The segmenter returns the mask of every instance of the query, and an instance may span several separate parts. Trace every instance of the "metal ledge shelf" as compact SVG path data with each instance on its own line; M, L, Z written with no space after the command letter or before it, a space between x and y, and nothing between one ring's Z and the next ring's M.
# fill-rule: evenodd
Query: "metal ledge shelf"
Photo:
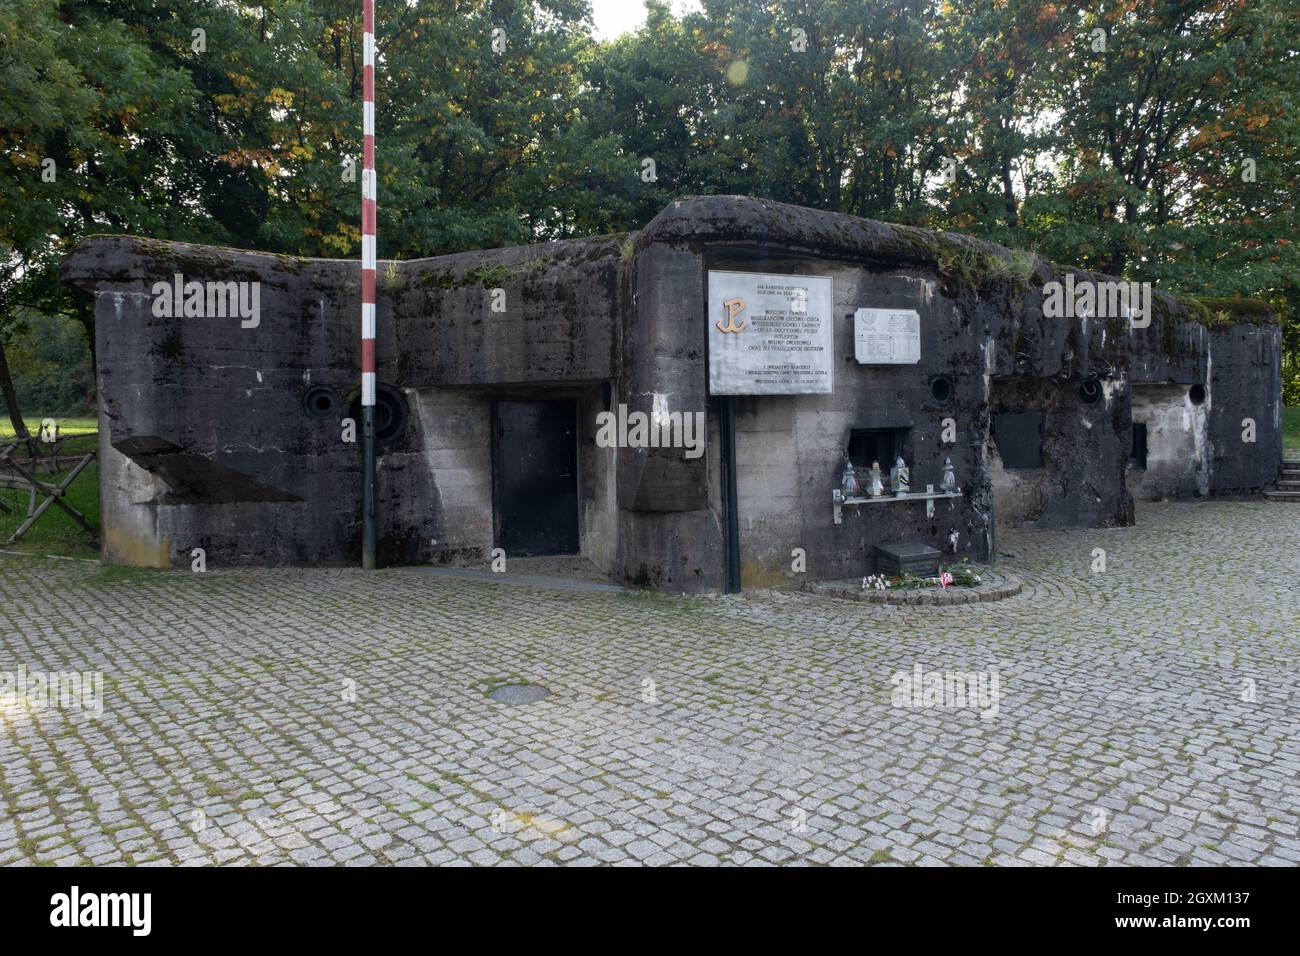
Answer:
M927 485L926 492L912 492L902 495L885 494L875 497L864 496L860 497L845 497L839 489L833 489L833 508L834 524L838 525L842 524L842 507L893 502L925 501L927 517L934 517L934 501L942 499L955 499L964 497L960 488L953 492L935 492L932 485Z

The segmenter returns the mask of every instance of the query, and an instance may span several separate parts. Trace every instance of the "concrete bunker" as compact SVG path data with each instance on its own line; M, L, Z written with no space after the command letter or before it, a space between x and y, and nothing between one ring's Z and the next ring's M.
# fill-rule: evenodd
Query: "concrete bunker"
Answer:
M1044 314L1044 286L1065 274L1082 283L1097 278L978 240L742 197L680 199L635 233L385 264L378 286L378 364L387 408L379 468L380 555L385 562L486 565L496 547L511 555L573 551L626 584L678 591L718 590L868 574L876 546L918 541L960 558L992 560L997 524L1096 526L1134 521L1134 499L1250 492L1274 480L1280 455L1280 340L1267 309L1219 303L1214 309L1156 292L1149 326ZM64 261L64 279L95 293L101 430L103 554L111 562L184 566L193 547L206 548L210 564L353 564L360 550L359 449L345 438L359 367L357 265L122 237L93 237ZM257 282L261 319L251 328L232 317L156 315L150 289L176 275L199 282ZM845 467L902 454L915 492L937 485L950 459L960 494L843 505L833 499ZM645 440L625 424L638 414L653 423L699 419L703 453ZM1195 385L1207 391L1185 431L1180 417ZM1134 467L1135 423L1144 427L1145 468ZM718 388L723 373L751 377L752 387ZM617 441L601 435L602 414L621 423ZM1243 418L1256 422L1253 444L1241 442ZM764 365L743 355L785 355Z

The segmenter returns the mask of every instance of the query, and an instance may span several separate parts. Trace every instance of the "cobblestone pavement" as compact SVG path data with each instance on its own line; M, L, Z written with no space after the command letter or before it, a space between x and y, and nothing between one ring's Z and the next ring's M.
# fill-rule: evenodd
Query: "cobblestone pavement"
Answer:
M103 671L103 714L11 702L0 715L0 863L435 864L1290 864L1300 863L1300 696L1296 681L1300 625L1300 508L1250 501L1141 506L1139 528L1003 534L1004 567L1026 580L1022 594L992 605L892 608L791 593L700 599L555 589L450 578L408 568L368 574L350 570L147 572L0 555L0 671ZM893 706L896 673L996 672L999 695L962 707ZM538 681L552 692L541 702L509 707L485 695L501 682ZM1106 571L1093 574L1097 547L1105 550Z

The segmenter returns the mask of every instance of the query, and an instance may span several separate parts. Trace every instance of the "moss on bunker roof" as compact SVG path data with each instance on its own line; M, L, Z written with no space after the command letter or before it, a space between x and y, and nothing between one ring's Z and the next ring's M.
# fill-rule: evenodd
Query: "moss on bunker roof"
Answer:
M638 252L655 243L692 247L716 244L779 250L782 255L821 257L886 268L910 265L924 267L969 287L1000 286L1015 295L1071 272L1098 281L1122 281L1115 278L1053 263L1033 253L961 234L885 222L745 196L687 196L671 202L640 231L484 250L474 250L394 263L406 279L418 287L448 289L476 285L490 287L539 278L548 272L608 260L627 267ZM357 260L316 259L224 247L197 245L130 236L100 235L84 238L65 260L65 277L82 280L108 277L93 254L95 243L126 243L155 270L165 272L177 265L222 272L240 268L254 279L253 270L276 265L296 274L309 264L352 267ZM1157 292L1152 305L1156 316L1195 322L1213 330L1242 323L1277 324L1274 309L1259 299L1190 297Z
M1193 297L1180 299L1188 306L1189 318L1211 328L1222 328L1240 324L1275 325L1279 322L1278 314L1268 302L1254 298L1216 297Z

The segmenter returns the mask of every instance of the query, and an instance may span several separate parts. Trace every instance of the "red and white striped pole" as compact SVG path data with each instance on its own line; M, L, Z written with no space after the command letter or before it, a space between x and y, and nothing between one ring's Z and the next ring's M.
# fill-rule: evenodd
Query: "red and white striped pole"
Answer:
M377 521L376 516L375 406L376 384L376 211L377 205L374 128L375 117L374 102L375 65L374 0L363 0L363 146L362 201L361 393L363 452L362 496L362 565L367 570L376 568Z

